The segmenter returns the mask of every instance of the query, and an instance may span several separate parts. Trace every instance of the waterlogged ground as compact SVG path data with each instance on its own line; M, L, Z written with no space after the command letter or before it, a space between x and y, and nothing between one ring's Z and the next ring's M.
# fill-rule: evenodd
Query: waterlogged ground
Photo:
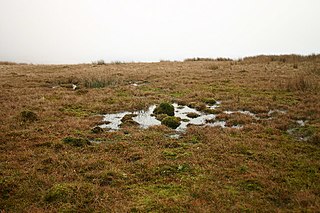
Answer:
M34 65L0 64L0 212L319 212L320 204L320 64L320 56L261 56L238 61L202 61L143 63L123 63L100 65L85 64L79 65ZM164 125L152 115L155 106L163 102L174 103L175 115L183 121L175 130ZM191 112L200 116L192 119L186 115ZM213 100L220 100L212 106ZM129 119L122 124L122 118ZM96 128L101 125L106 128Z
M227 123L225 119L218 119L216 114L201 111L190 107L185 105L180 105L176 103L173 103L174 109L174 116L180 119L181 124L175 129L178 132L185 132L188 126L194 125L195 126L206 126L226 128L234 128L238 129L244 126L240 124L236 124L228 126L226 125ZM157 119L154 111L157 105L150 105L147 110L143 110L131 112L124 112L108 114L103 115L103 120L104 124L98 126L105 129L109 131L115 131L121 129L122 119L127 115L133 115L132 120L136 122L139 126L141 128L145 129L153 126L157 126L161 125L161 121ZM228 115L237 114L241 114L246 115L252 117L256 121L274 119L276 114L284 114L288 113L284 110L280 110L277 109L273 110L269 110L266 114L268 115L261 118L256 114L246 110L242 110L230 111L232 110L221 111L220 118L222 114ZM206 105L206 108L215 110L219 108L221 104L221 101L217 101L216 104L210 105ZM301 120L295 121L301 126L305 126L305 121ZM193 118L187 115L191 113L197 114L197 117ZM288 132L290 133L293 131L289 129Z
M124 112L109 114L104 115L103 122L107 123L99 126L102 128L106 128L110 131L119 130L122 123L121 119L122 120L124 116L132 114L134 115L133 120L138 123L141 128L147 128L153 126L161 125L161 121L159 121L153 113L153 112L157 105L151 105L148 110L144 110L132 112ZM210 114L204 113L193 108L187 106L179 105L176 103L173 104L174 108L175 116L181 119L181 124L175 129L178 131L185 131L188 125L195 125L204 126L204 125L225 127L225 121L217 121L213 122L216 116L214 114ZM199 117L193 118L188 117L188 113L197 113ZM208 106L210 109L217 108L219 104L212 106Z

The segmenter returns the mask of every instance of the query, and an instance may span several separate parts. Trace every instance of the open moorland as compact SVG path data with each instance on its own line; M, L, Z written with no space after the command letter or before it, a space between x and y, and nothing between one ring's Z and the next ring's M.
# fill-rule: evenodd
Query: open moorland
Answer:
M235 61L230 60L190 59L183 62L135 63L100 63L72 65L37 65L0 63L0 212L243 212L318 212L320 208L320 55L305 56L288 55L284 56L257 56ZM127 115L117 131L105 127L110 121L103 120L105 114L140 111L161 103L175 104L196 109L196 113L188 115L190 119L200 113L212 116L224 125L209 125L214 121L206 120L206 125L189 125L186 129L178 131L165 125L158 125L143 129Z

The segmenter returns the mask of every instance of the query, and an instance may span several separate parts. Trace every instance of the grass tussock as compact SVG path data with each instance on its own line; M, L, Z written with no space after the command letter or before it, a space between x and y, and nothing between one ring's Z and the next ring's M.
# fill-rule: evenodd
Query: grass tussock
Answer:
M299 74L301 75L297 75L292 78L287 82L286 89L289 91L300 91L304 92L309 91L319 91L320 87L319 81L309 76L307 76L304 74Z
M100 59L102 60L93 61L92 64L95 65L105 65L106 64L104 60Z
M35 112L27 110L23 111L20 114L21 120L24 122L33 122L37 120L38 120L38 116Z

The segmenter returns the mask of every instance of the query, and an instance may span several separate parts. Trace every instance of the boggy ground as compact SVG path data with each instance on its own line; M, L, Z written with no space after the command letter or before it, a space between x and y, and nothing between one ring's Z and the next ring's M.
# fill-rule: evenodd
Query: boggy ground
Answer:
M320 56L303 57L297 56L260 56L238 61L205 61L199 60L182 62L132 63L97 65L18 65L7 63L0 64L0 126L0 150L1 154L0 173L0 211L9 212L195 212L209 212L252 211L271 212L306 211L315 212L320 210L320 91ZM103 113L140 110L161 102L174 102L193 106L203 110L207 101L213 99L221 101L221 106L213 111L217 117L234 125L241 124L243 128L235 129L229 128L192 126L178 139L168 137L172 130L164 126L158 126L147 129L129 125L117 132L91 131L101 122ZM247 110L265 119L257 120L248 115L236 113L227 115L220 113L227 110ZM274 112L269 119L268 110L281 110L286 113ZM304 126L297 123L298 120L306 121ZM74 91L72 83L78 86Z

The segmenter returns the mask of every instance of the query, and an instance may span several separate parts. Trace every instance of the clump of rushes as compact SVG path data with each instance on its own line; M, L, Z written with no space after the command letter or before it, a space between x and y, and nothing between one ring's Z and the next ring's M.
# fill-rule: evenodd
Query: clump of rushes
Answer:
M20 114L21 118L23 122L33 122L37 120L38 118L37 114L31 111L25 110L27 111L22 111Z
M70 145L78 147L82 147L86 145L90 145L91 144L89 140L81 138L80 138L67 137L63 139L63 142Z
M181 119L173 116L168 116L162 120L161 123L162 124L169 127L173 129L175 129L181 124L180 120Z
M155 114L165 114L169 116L174 116L174 107L173 105L169 103L164 102L162 103L158 106L157 106L153 112Z

